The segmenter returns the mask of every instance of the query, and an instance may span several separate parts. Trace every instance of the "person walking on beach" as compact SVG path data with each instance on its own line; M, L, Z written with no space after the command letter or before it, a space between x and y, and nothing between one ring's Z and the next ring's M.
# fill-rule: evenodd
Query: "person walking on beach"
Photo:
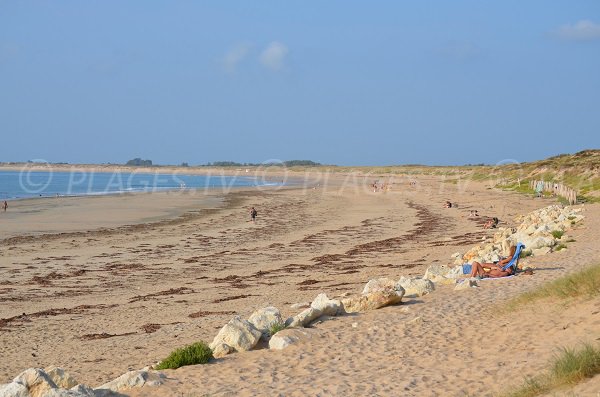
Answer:
M3 204L3 208L4 212L6 212L8 205L7 201L5 200Z
M251 221L254 222L256 221L257 213L257 209L256 211L255 207L252 207L250 211Z

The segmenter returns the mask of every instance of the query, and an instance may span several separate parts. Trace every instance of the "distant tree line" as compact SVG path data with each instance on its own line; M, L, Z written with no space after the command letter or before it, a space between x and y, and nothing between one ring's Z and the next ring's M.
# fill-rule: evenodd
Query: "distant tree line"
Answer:
M144 160L140 158L137 158L127 161L126 165L131 166L137 166L148 167L153 165L152 162L152 160Z
M216 167L247 167L270 166L287 166L285 167L302 166L309 167L323 165L319 163L309 160L288 160L290 161L262 163L243 163L231 161L221 161L209 162L199 166ZM136 158L126 162L126 166L148 167L153 166L152 160L146 159ZM183 162L179 165L182 167L189 167L188 162Z
M266 163L242 163L231 161L218 161L206 163L204 166L219 167L242 167L247 166L251 167L262 166L285 166L289 167L298 166L319 166L323 164L309 160L289 160L289 161Z

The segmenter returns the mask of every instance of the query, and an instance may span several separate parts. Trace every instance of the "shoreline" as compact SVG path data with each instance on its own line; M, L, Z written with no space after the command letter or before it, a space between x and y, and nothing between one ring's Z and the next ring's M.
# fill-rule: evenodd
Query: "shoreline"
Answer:
M218 209L229 206L228 199L230 195L244 196L266 191L273 191L295 189L299 186L246 186L203 189L169 190L154 192L134 192L99 195L91 195L25 198L12 201L8 211L0 214L0 244L42 237L56 237L75 236L79 233L88 234L99 231L106 232L143 225L147 227L184 221L199 212ZM73 217L88 211L97 211L99 207L110 208L110 211L121 211L121 217L101 222L83 224L75 229L71 227L61 228L60 223L72 224L72 220L61 221L54 215L65 209ZM38 231L39 221L33 222L31 230L21 228L11 234L10 227L28 221L22 217L34 213L37 219L45 214L52 219L56 229ZM136 205L141 201L147 209L143 211ZM127 215L123 215L123 209L134 209Z

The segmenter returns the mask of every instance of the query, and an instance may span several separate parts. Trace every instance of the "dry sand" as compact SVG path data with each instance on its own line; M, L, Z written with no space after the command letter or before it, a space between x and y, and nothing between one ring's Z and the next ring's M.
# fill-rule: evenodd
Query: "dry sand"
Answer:
M507 225L514 225L514 217L553 202L485 188L482 184L450 184L422 177L415 188L398 179L390 191L373 193L366 186L373 180L339 176L316 188L233 191L226 195L145 194L96 198L32 200L12 203L9 212L0 214L0 235L6 238L0 244L0 383L6 382L27 367L62 366L82 382L96 386L125 372L155 363L176 348L201 339L208 342L233 314L247 316L257 308L275 304L287 315L296 314L288 305L313 299L320 291L331 295L359 291L369 278L421 275L431 263L450 263L450 254L466 250L491 232L481 229L482 219L466 218L470 209L477 209L482 215L497 216ZM539 305L507 316L495 310L503 300L586 265L598 262L599 205L585 206L585 224L569 233L576 239L567 250L528 260L537 267L534 275L482 282L481 288L458 292L442 285L434 294L369 313L336 318L315 324L316 337L282 351L261 350L232 355L211 364L168 371L168 383L160 388L133 391L138 396L265 395L491 395L543 369L557 348L600 338L600 300L583 302L566 311L557 305ZM575 389L583 396L597 395L599 382L597 378ZM248 221L248 209L252 204L260 211L256 225ZM441 203L448 198L460 207L443 210Z

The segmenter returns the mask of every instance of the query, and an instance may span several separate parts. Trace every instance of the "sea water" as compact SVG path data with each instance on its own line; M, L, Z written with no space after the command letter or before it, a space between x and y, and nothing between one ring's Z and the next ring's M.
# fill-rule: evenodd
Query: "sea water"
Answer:
M193 189L219 189L228 190L234 187L267 186L282 185L283 181L269 181L264 178L244 175L237 176L223 175L198 175L171 173L107 172L80 171L60 172L24 170L22 171L0 171L0 200L7 200L40 197L73 196L114 194L130 192L146 192L166 190Z

